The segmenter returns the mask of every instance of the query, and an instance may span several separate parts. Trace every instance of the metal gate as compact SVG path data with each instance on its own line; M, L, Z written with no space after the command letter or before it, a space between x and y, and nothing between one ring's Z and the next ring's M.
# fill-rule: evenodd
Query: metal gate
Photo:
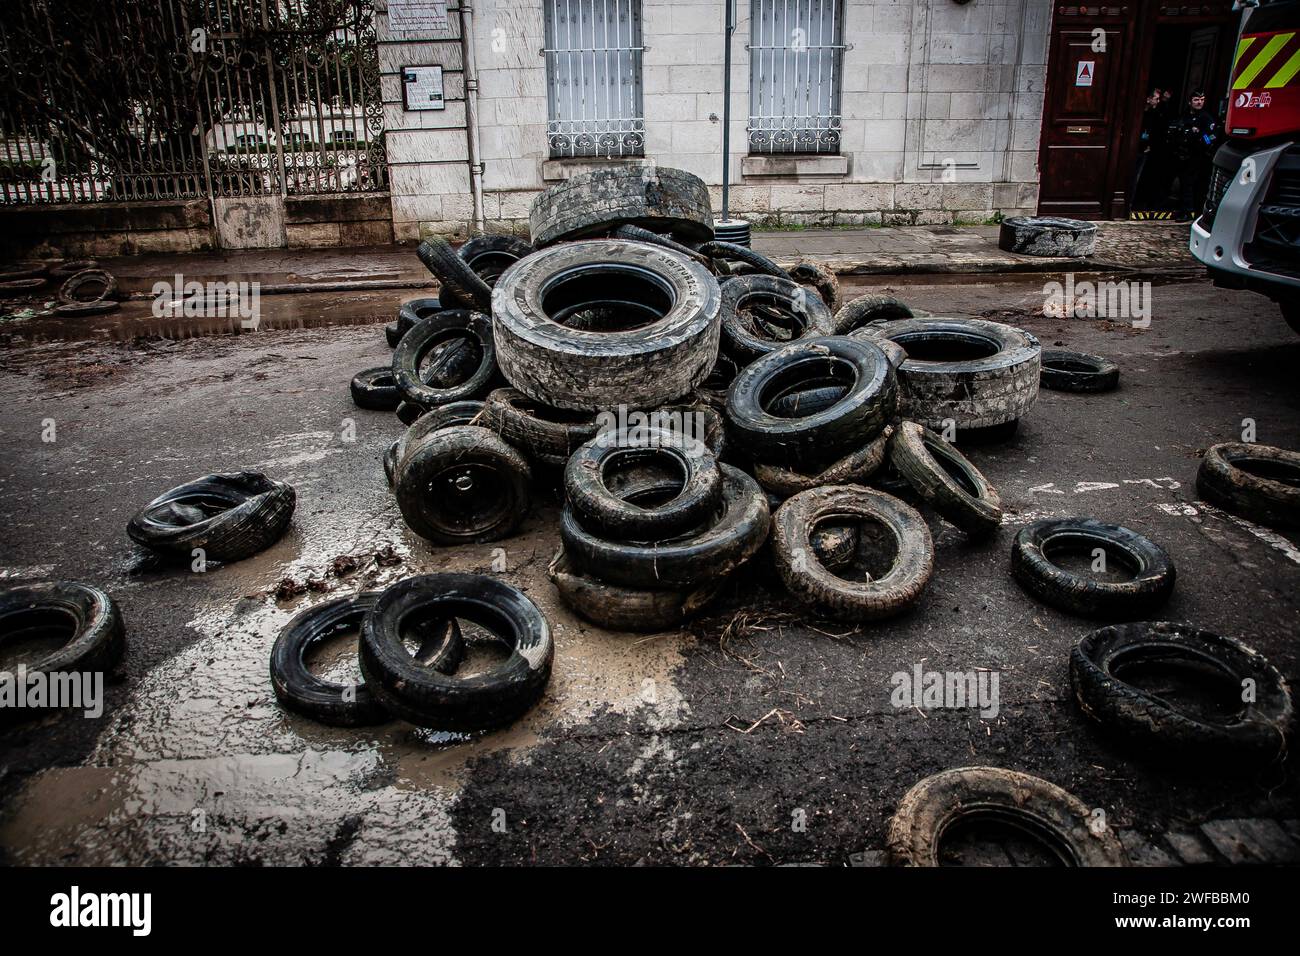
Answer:
M381 191L388 188L373 0L37 0L8 0L0 25L0 201L13 203L82 202Z
M841 134L840 95L841 81L843 4L837 0L751 0L751 104L748 131L751 153L838 153Z

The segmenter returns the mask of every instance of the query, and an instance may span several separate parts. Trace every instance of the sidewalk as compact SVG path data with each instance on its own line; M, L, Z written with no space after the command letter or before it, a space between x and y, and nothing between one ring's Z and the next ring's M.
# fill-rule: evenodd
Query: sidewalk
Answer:
M1085 260L1032 257L1004 252L997 247L998 226L918 226L753 233L753 248L786 265L800 255L821 260L841 275L904 274L908 273L969 274L1057 271L1122 271L1157 268L1162 270L1198 267L1188 251L1188 226L1164 222L1148 223L1100 223L1096 254ZM160 254L102 259L101 265L117 276L121 290L137 298L150 297L154 284L182 275L186 281L260 281L262 294L437 288L410 246L389 245L380 247L240 251L174 255Z

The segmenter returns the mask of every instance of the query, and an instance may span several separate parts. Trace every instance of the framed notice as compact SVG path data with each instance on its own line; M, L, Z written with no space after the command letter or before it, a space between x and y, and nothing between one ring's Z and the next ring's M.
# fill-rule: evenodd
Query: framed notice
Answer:
M447 0L388 0L388 20L390 30L395 37L432 37L446 34L448 30Z
M426 66L408 66L402 68L404 109L408 111L445 110L443 75L443 67L435 64Z

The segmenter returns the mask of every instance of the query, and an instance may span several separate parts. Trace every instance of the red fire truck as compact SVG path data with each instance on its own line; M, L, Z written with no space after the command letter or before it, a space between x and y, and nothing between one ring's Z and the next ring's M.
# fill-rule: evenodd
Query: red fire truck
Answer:
M1229 104L1225 130L1229 138L1216 154L1204 211L1192 225L1190 247L1196 258L1207 266L1216 286L1253 290L1277 301L1288 324L1300 333L1300 11L1300 0L1238 0L1234 7L1244 12L1229 83Z

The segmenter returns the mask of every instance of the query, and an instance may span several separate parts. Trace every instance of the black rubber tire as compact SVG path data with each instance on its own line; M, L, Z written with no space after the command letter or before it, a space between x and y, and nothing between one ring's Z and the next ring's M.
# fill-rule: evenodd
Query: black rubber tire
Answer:
M663 539L700 525L716 511L722 494L722 475L716 459L703 442L663 429L606 430L579 448L569 459L564 472L565 497L575 518L592 534L616 540L650 541ZM608 487L604 475L621 462L657 462L681 473L680 492L670 500L643 505L623 499Z
M715 277L697 263L661 246L615 240L574 242L540 251L519 262L502 276L492 294L497 360L506 379L523 394L554 408L592 412L619 407L652 408L687 396L707 375L717 359L721 297ZM619 300L617 296L656 296L655 302L640 302L646 322L639 327L614 331L582 331L560 324L586 307L625 317L633 303Z
M548 620L532 601L516 588L484 575L457 573L410 576L385 590L363 622L359 650L360 665L368 686L390 712L412 724L448 731L466 732L502 726L520 717L543 696L552 669L554 645ZM404 645L404 630L418 615L471 621L488 629L512 648L508 659L491 670L463 678L442 674L420 663Z
M1281 674L1262 655L1242 642L1182 623L1138 622L1107 626L1084 637L1070 654L1070 676L1075 698L1084 714L1107 730L1143 744L1154 752L1194 753L1207 757L1273 760L1283 753L1294 710L1289 689ZM1212 670L1240 690L1248 679L1254 682L1254 701L1244 702L1242 709L1230 722L1212 722L1179 710L1161 697L1124 681L1115 670L1137 660L1147 664L1172 660L1192 663Z
M913 508L882 492L858 486L845 485L816 488L792 496L777 511L773 519L773 548L778 574L792 595L819 613L839 620L866 621L883 619L905 612L919 601L934 570L934 550L932 538L923 518ZM896 561L885 576L862 582L842 579L818 560L810 537L822 523L840 524L856 520L876 522L888 530L898 546Z
M721 513L689 532L660 542L614 542L590 533L577 520L571 507L565 507L561 519L561 539L575 567L608 582L639 588L691 587L729 575L748 560L762 547L768 533L770 515L766 498L752 477L730 466L722 464L723 484Z
M95 302L116 298L118 290L117 280L113 275L103 270L91 269L79 272L67 279L59 289L57 297L60 304L73 304L83 302ZM98 292L89 298L79 297L78 293L87 285L93 290L98 285Z
M547 573L564 604L584 619L606 630L626 632L654 632L676 630L685 622L696 615L717 595L726 580L720 578L705 582L697 586L655 589L633 588L610 583L576 569L561 546L549 566Z
M1001 223L998 246L1002 250L1024 255L1054 257L1083 257L1092 255L1095 250L1097 223L1059 217L1041 216L1008 218Z
M105 592L94 586L74 582L54 581L0 587L0 641L11 641L28 631L44 631L55 625L71 625L69 639L49 654L25 666L27 674L103 673L112 671L125 655L126 645L123 620L117 605ZM21 720L25 710L0 708L0 721Z
M695 261L713 271L713 260L701 254L691 247L677 241L670 236L661 234L635 225L623 225L613 230L610 234L611 238L648 243L670 249Z
M1129 618L1142 617L1159 608L1169 599L1175 585L1176 570L1167 553L1152 541L1129 529L1086 518L1045 519L1027 526L1017 534L1012 548L1011 567L1016 579L1027 592L1048 605L1079 616L1105 618ZM1101 581L1067 571L1052 563L1044 551L1062 541L1081 543L1090 550L1100 547L1108 556L1116 556L1134 572L1134 578L1121 582Z
M1300 453L1276 447L1249 443L1221 443L1208 448L1198 469L1197 490L1205 500L1243 518L1273 527L1300 530ZM1243 463L1265 474L1255 474L1240 467Z
M1003 519L998 493L977 468L954 447L937 434L913 422L903 421L896 430L890 446L890 457L894 467L920 497L944 518L973 538L987 537L997 531Z
M475 425L458 425L433 429L407 442L394 461L394 492L405 523L415 533L437 545L457 545L501 540L511 534L529 511L531 471L525 459L491 430ZM423 418L412 428L419 428L425 423Z
M390 349L395 348L400 340L401 336L398 323L395 322L385 325L384 329L385 339L387 344Z
M836 385L799 391L788 392L770 404L768 411L776 416L784 418L805 416L822 412L838 403L847 392L847 385Z
M790 273L772 260L748 247L728 242L715 240L702 243L696 247L698 253L715 260L720 260L725 263L736 262L742 263L754 272L790 281L794 281Z
M837 275L824 264L813 260L801 259L788 270L789 275L802 286L816 292L833 317L841 307L840 284Z
M393 354L392 371L396 385L403 399L430 408L451 402L481 397L491 390L496 374L496 356L491 320L484 314L462 310L445 310L418 323L400 341ZM457 360L456 353L469 348L478 355L477 368L457 384L446 386L433 385L435 366L439 374ZM421 368L424 358L441 346L441 353L423 374L429 383L421 379ZM474 346L468 346L455 340L470 338Z
M47 270L46 274L52 279L65 279L84 271L91 270L96 270L100 268L100 264L97 260L87 259L83 260L65 260Z
M727 279L721 286L721 349L744 365L790 342L832 334L832 315L818 296L791 280L757 274ZM778 339L767 335L753 313L755 307L789 322L793 334L788 339Z
M1115 363L1103 357L1075 351L1044 349L1041 353L1041 368L1040 379L1041 387L1058 391L1088 393L1111 391L1118 386L1119 368Z
M888 425L875 438L814 474L808 474L794 467L764 463L754 464L754 477L764 489L784 498L815 488L832 485L863 484L880 469L887 459L890 439L894 432L893 426Z
M430 410L419 404L405 401L400 401L395 410L396 417L405 425L409 426L428 413Z
M47 285L48 281L43 278L36 277L4 281L0 281L0 299L17 298L35 294Z
M421 297L405 301L399 308L396 322L399 341L410 329L420 322L446 309L438 297Z
M281 631L273 647L270 660L270 676L276 697L284 707L326 725L346 727L372 726L389 722L393 718L364 682L353 687L324 680L308 670L305 658L311 649L341 632L360 627L382 592L373 591L325 602L306 609L291 619ZM434 645L422 647L418 656L426 666L444 673L453 672L462 659L463 649L459 630L454 624L450 627L434 628L430 635Z
M925 318L874 323L855 332L852 338L876 342L891 339L910 353L898 370L900 390L899 414L942 433L950 419L959 431L1006 424L1024 416L1037 400L1041 366L1039 340L1025 331L998 323L975 319ZM967 352L980 351L986 353L976 357L934 361L919 357L945 347Z
M92 302L70 304L64 303L55 306L52 311L56 315L73 318L110 314L120 310L120 303L115 300L105 299Z
M421 414L409 424L407 431L396 441L391 444L383 458L386 477L389 487L393 486L398 463L405 455L406 448L434 431L458 425L481 425L484 417L484 403L480 401L465 400L446 404Z
M665 428L687 439L701 442L711 452L715 459L722 460L728 449L726 438L726 427L724 417L714 408L701 400L691 404L667 405L647 413L650 427Z
M883 352L870 343L843 337L824 337L799 341L770 352L743 369L730 388L726 411L732 439L756 460L777 463L798 463L802 461L833 461L870 442L894 416L897 399L895 376ZM769 404L787 393L830 384L847 384L845 394L831 407L802 417L781 417L768 411Z
M914 317L912 310L900 300L891 296L867 294L855 298L846 303L834 314L834 334L847 335L873 322L909 319Z
M511 265L535 251L532 245L522 239L509 235L484 235L470 238L458 249L458 254L489 287L494 287L498 279Z
M595 417L589 414L553 409L528 397L516 389L496 389L486 397L482 424L496 432L507 442L525 454L530 460L548 467L564 467L573 452L596 436L597 426Z
M0 284L4 283L31 279L51 277L51 270L43 264L28 264L16 264L5 267L0 267Z
M539 195L530 208L530 229L533 245L539 249L563 240L572 240L605 234L623 224L636 225L659 232L670 232L687 241L701 241L713 238L712 211L707 185L698 177L682 170L659 166L636 165L599 168L575 175Z
M735 359L720 352L713 367L696 388L695 395L698 400L720 412L725 413L727 395L732 383L739 374L742 367Z
M1095 827L1091 809L1075 796L1047 781L1020 772L986 766L948 769L919 781L904 796L890 822L887 836L888 857L895 866L939 867L942 838L960 820L974 818L996 819L1037 838L1066 866L1116 867L1129 865L1122 846L1112 829Z
M391 366L383 366L363 370L353 377L350 384L350 391L354 404L360 408L372 410L395 411L401 402L401 396L394 379Z
M491 311L491 289L444 239L432 237L419 242L416 255L441 285L439 298L442 305L448 308L467 309L487 313Z
M273 545L285 533L295 509L296 495L292 486L257 472L242 472L230 474L213 474L178 486L157 497L133 516L126 530L133 541L157 553L188 562L194 549L202 549L207 561L227 563L251 556ZM204 517L207 511L218 509L217 513Z

